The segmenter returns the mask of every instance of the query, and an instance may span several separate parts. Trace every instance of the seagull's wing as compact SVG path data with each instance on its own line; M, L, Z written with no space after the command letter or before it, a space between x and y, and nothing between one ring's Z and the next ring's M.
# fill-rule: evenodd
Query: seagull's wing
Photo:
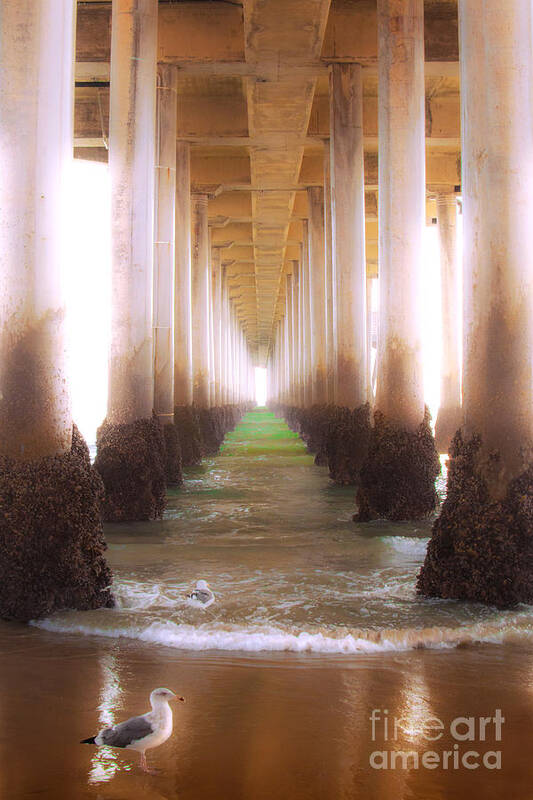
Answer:
M111 728L104 729L98 736L103 744L115 747L124 748L133 743L148 736L154 732L152 724L147 720L145 716L137 716L129 719Z
M198 589L194 591L192 596L199 601L203 603L207 603L211 599L214 597L212 592L208 590L198 590Z

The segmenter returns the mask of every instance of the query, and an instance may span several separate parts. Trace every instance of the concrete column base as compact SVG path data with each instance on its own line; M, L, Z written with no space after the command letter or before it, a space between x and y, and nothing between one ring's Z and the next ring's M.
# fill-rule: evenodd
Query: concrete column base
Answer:
M162 428L165 447L165 475L167 486L179 486L183 484L182 459L181 447L177 429L174 423L166 423Z
M440 471L440 464L431 428L429 412L427 408L424 418L417 430L413 432L393 425L381 412L376 412L370 440L368 456L360 472L360 483L357 495L358 512L354 517L354 521L362 522L382 518L393 520L414 520L426 517L436 508L437 500L435 481Z
M200 427L196 409L192 406L188 405L176 406L174 410L174 424L177 430L179 440L181 448L182 462L183 467L196 466L200 464L202 456Z
M202 448L202 454L205 456L212 456L217 454L224 437L225 432L224 427L223 414L221 408L198 409Z
M337 407L334 421L330 424L326 444L326 454L331 478L337 485L358 485L361 469L367 458L371 435L370 412L370 404L365 404L354 410Z
M65 454L22 463L0 456L0 506L3 510L0 540L0 617L25 622L65 608L82 610L114 606L111 590L112 574L104 558L105 545L101 520L100 507L104 490L98 473L91 467L88 448L74 426L71 451Z
M327 465L326 444L329 427L332 421L332 416L335 407L324 404L316 404L309 408L301 409L299 415L299 432L307 447L308 452L315 455L315 465L320 466ZM295 418L294 412L289 413L285 411L286 419L290 416Z
M462 410L460 406L442 407L438 411L435 428L435 442L438 453L448 453L451 444L457 430L461 427L462 421Z
M424 564L418 576L417 591L419 595L475 601L506 608L521 603L533 603L533 502L533 464L509 484L506 494L501 500L492 500L486 482L480 473L480 458L481 440L478 436L464 443L459 430L451 444L446 497L439 518L435 521ZM499 457L491 453L491 462Z
M147 520L161 518L165 507L166 497L165 464L166 459L165 446L161 425L156 418L137 420L131 423L119 424L111 424L105 420L97 433L97 455L95 466L102 478L105 488L105 496L103 504L103 515L104 521L114 522Z

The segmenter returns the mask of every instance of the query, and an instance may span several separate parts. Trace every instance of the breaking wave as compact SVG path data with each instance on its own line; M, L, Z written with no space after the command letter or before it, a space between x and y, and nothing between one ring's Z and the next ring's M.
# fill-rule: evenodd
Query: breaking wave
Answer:
M376 631L367 629L337 630L287 630L270 626L251 626L213 624L193 625L176 623L171 621L153 622L145 626L139 625L109 626L98 624L87 624L86 615L83 621L60 615L32 623L37 627L51 632L105 637L114 639L125 638L184 650L201 651L285 652L335 654L356 654L427 649L447 649L469 644L486 643L499 644L533 638L533 621L530 610L499 618L492 621L454 628L389 629Z

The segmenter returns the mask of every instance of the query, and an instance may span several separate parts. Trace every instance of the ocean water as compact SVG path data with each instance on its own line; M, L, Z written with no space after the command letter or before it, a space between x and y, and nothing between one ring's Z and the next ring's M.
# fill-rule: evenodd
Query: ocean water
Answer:
M163 521L106 526L108 557L114 572L115 608L88 612L63 612L33 624L50 631L147 642L187 651L304 652L328 654L358 654L421 648L449 648L481 642L502 643L532 639L533 609L526 606L510 611L459 602L421 599L415 595L416 576L423 561L431 529L431 520L413 523L374 522L356 525L351 518L356 506L353 488L333 486L325 468L315 467L301 440L269 412L260 410L249 414L227 438L220 455L186 474L185 487L171 492ZM199 577L208 581L217 599L205 610L187 601L187 594ZM442 493L445 485L441 476L439 488Z

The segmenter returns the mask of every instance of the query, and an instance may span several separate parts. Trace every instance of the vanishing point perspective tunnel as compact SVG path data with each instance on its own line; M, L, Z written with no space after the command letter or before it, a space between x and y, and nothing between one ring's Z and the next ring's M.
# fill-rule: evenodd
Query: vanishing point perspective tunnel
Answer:
M472 643L523 643L533 632L533 474L531 401L533 326L533 10L528 0L0 0L0 640L8 729L20 733L30 716L14 686L36 685L36 663L53 686L55 651L77 667L57 671L71 708L79 705L81 684L106 725L119 707L119 685L143 666L155 686L173 678L173 648L182 654L180 678L197 698L214 698L205 674L220 682L218 730L208 708L194 707L207 727L191 728L187 764L210 758L211 768L181 773L180 796L211 797L222 756L221 731L234 731L236 714L252 738L236 737L222 798L471 797L462 784L454 794L408 793L404 782L368 795L360 728L342 703L354 696L352 670L359 669L356 709L378 704L416 720L438 694L439 676L448 676L458 704L473 694L463 676L485 674L494 719L499 676L493 656L467 650ZM90 283L66 248L69 169L82 160L109 176L109 319L107 411L92 442L73 412L65 275ZM298 692L295 660L238 671L205 655L202 673L190 653L213 651L383 657L379 662L314 664L332 698L331 715L323 695L320 723ZM426 389L428 311L440 346L429 353L438 377L440 404L430 406ZM521 708L524 678L510 650L504 649L509 708ZM47 796L90 797L77 783L85 750L66 759L66 795L49 787ZM210 610L191 605L187 589L198 577L211 581ZM81 313L87 341L104 321L105 301ZM336 745L339 719L359 746L349 764ZM89 783L110 780L118 765L94 755ZM315 752L322 724L329 731L326 760L336 768L319 772ZM432 296L427 289L427 236L433 235L437 279ZM0 763L14 764L15 733L0 743ZM285 794L295 763L304 764L300 788ZM456 659L412 652L467 647ZM36 765L23 779L29 793L41 791ZM266 404L256 402L256 374L266 374ZM517 727L509 738L510 764L522 735ZM74 645L69 636L101 638L100 644ZM299 686L315 696L312 670ZM295 720L306 720L304 736L290 734ZM64 722L39 737L55 742ZM73 741L88 733L65 721ZM161 783L159 797L179 796ZM385 653L411 652L389 663ZM14 661L22 650L37 660Z
M475 599L503 606L532 599L530 460L531 422L531 181L529 3L459 2L444 0L296 0L288 2L160 2L147 0L14 2L2 4L1 107L2 150L0 244L2 284L0 427L2 523L0 612L8 618L29 619L62 607L90 608L112 603L100 521L157 520L164 513L166 485L180 485L183 469L218 451L225 434L249 407L254 395L253 366L268 368L268 407L285 418L337 484L356 486L356 520L417 520L435 512L439 455L451 448L447 499L438 516L417 588L422 595ZM94 469L72 419L65 367L65 318L61 284L62 196L65 162L74 157L108 162L111 184L111 336L107 416L99 429ZM424 227L436 223L440 242L442 313L441 403L434 433L424 399L421 324ZM464 220L462 258L457 243L459 205ZM379 283L379 311L371 310L372 282Z

